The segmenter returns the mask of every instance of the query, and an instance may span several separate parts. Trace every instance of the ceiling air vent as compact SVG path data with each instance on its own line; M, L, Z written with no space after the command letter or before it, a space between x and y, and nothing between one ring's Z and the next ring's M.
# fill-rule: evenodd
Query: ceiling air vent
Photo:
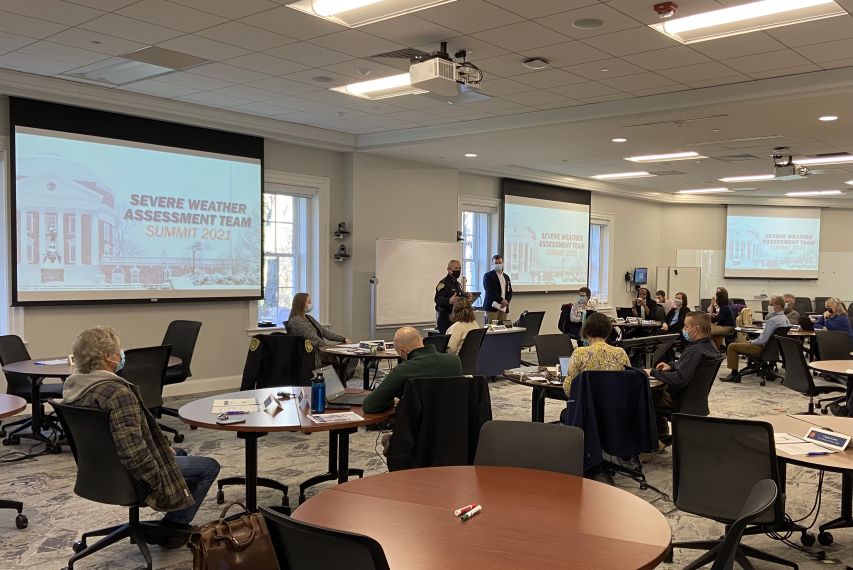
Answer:
M658 176L665 176L682 175L687 174L683 171L671 170L658 170L656 171L649 171L649 173Z
M725 162L734 162L754 160L758 159L759 157L749 154L737 154L735 155L727 155L723 156L711 157L711 158Z
M73 77L101 83L119 86L193 67L210 61L192 55L154 46L144 48L73 70L64 74Z

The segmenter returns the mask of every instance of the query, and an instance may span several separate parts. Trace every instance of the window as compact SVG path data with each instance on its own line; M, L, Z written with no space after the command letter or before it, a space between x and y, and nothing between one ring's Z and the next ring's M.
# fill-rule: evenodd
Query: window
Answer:
M266 320L278 324L288 319L293 296L299 292L309 291L308 282L308 265L307 261L310 200L305 197L286 193L272 192L268 190L264 195L263 210L263 267L264 299L259 303L258 312L259 320Z
M473 196L459 196L459 210L461 219L462 257L462 275L466 280L466 286L469 291L482 291L482 275L491 269L491 256L498 253L499 200L482 198Z
M604 305L608 303L611 253L610 226L610 217L593 213L590 220L589 265L588 285L594 298L597 298L599 304Z

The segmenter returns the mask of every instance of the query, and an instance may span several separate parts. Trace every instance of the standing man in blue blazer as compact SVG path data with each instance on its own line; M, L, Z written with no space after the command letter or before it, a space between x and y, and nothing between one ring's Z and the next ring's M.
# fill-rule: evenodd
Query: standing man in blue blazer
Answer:
M491 321L495 320L502 321L507 319L508 309L512 296L512 290L510 277L503 272L503 257L498 254L493 256L492 261L492 270L484 274L483 279L483 290L485 294L485 298L483 302L483 307L487 312L487 320Z

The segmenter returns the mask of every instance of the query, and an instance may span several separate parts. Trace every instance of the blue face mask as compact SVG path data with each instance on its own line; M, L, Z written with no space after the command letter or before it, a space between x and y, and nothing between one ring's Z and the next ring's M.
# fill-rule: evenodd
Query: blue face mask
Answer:
M688 342L691 342L692 340L689 334L686 330L682 330L682 335L684 339Z
M120 354L120 359L118 363L116 368L115 373L117 373L123 369L125 365L126 361L125 354L123 350L121 350L119 354Z

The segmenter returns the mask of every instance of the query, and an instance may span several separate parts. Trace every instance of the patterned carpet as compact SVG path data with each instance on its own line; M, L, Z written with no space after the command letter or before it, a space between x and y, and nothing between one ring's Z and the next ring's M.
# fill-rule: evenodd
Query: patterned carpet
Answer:
M31 461L2 464L0 497L23 499L30 524L26 530L15 529L13 511L0 511L0 569L58 569L64 567L71 552L70 545L82 531L118 524L126 520L126 512L120 508L91 503L73 494L76 469L68 449L61 454L43 456ZM264 437L259 441L260 474L291 484L290 502L296 504L298 482L326 470L327 437L323 434L308 435L283 433ZM770 413L800 413L806 408L805 398L780 386L777 382L761 388L754 376L739 385L716 383L711 395L711 414L726 417L747 418ZM213 456L222 464L222 476L242 474L244 449L236 436L213 431L181 429L187 435L183 446L191 453ZM673 530L674 540L687 540L720 536L722 527L701 518L681 513L651 490L641 491L634 482L623 477L616 477L618 486L647 500L667 516ZM530 389L503 380L490 385L494 419L530 420ZM795 520L811 512L817 488L817 472L791 466L788 470L788 514ZM77 567L88 569L141 568L143 560L136 547L125 542L110 547L83 561ZM376 451L379 431L361 431L351 437L350 466L363 468L368 476L385 471L384 463ZM825 565L764 535L744 539L748 543L798 563L802 569L814 569ZM671 492L671 453L667 450L644 465L649 482L667 493ZM840 475L827 474L824 483L822 507L817 518L819 523L837 516L840 503ZM191 569L191 554L188 549L168 551L152 546L156 569ZM834 531L835 543L824 549L828 558L853 564L853 529ZM215 519L219 511L211 491L195 522ZM660 568L680 568L697 556L696 551L676 550L674 563ZM279 504L280 495L270 490L259 489L259 504ZM552 421L558 418L563 403L551 401L546 410L546 420ZM226 488L226 501L243 499L242 487ZM159 515L146 509L142 519L155 520ZM170 405L180 405L192 398L171 399ZM755 568L779 568L771 565L755 562ZM1 448L0 455L15 449ZM172 417L164 422L178 425ZM313 490L320 493L328 483ZM799 535L791 538L799 545ZM572 567L568 557L565 568Z

